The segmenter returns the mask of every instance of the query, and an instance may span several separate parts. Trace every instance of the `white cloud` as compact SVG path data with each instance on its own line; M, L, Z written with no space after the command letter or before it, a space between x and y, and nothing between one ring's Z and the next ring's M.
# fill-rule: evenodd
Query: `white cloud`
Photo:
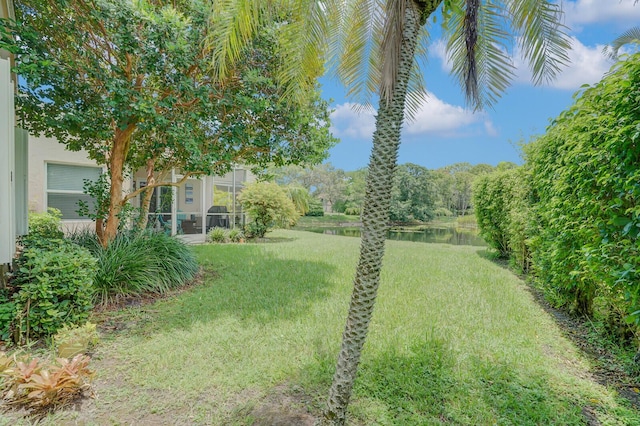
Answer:
M414 116L413 120L405 122L403 129L404 133L411 136L427 135L450 136L459 135L460 133L477 132L477 123L483 123L482 132L492 136L497 136L497 130L484 114L476 113L462 107L449 104L439 99L433 94L429 93L426 99L419 107ZM371 111L356 111L358 104L350 103L345 103L336 106L331 116L332 125L331 130L335 136L364 140L371 140L375 128L375 113Z
M346 137L356 139L371 139L373 133L375 129L375 117L372 111L366 110L360 110L359 104L346 102L348 103L337 105L331 115L331 132L338 137Z
M488 120L487 119L484 123L486 133L490 136L494 136L492 137L498 136L499 132L498 131L495 127L492 121Z
M582 24L605 23L631 23L635 24L640 18L640 4L634 6L635 0L577 0L573 1L560 1L565 15L565 24L572 28Z
M579 40L575 37L571 37L572 48L569 52L570 63L562 69L556 79L544 86L565 90L577 90L582 84L592 84L600 80L605 73L610 69L612 62L602 52L604 45L586 46ZM515 56L513 62L516 69L516 76L515 81L522 83L531 83L531 73L526 62L522 57L520 53L520 49L516 49ZM443 70L447 72L451 71L451 65L447 58L445 44L442 40L438 40L430 46L430 52L441 61ZM640 3L637 8L640 10Z
M593 84L600 80L603 76L610 68L613 63L602 52L604 45L586 46L580 42L577 38L572 37L572 47L569 53L570 62L559 74L556 79L545 85L546 86L566 90L576 90L584 84ZM514 63L517 69L517 81L522 82L531 82L531 74L524 60L517 52Z
M481 120L481 114L475 114L471 111L462 107L449 104L439 99L433 94L429 93L427 99L421 104L412 121L405 124L404 130L410 135L423 134L436 134L445 135L466 127Z
M429 46L429 53L441 61L442 70L448 73L452 70L452 65L447 56L446 47L446 42L442 39L438 39Z

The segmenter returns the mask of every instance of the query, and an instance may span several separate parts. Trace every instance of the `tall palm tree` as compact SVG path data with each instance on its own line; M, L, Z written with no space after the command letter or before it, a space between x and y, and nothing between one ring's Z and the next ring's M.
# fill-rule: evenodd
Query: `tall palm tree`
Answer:
M561 22L562 13L558 4L544 0L289 0L295 12L288 15L298 59L308 59L321 52L328 39L327 58L353 96L362 98L367 105L371 94L377 95L379 102L362 217L362 237L352 296L335 373L323 419L324 424L343 425L346 421L347 409L376 298L383 258L393 178L396 167L401 131L406 112L412 114L423 92L415 59L417 53L424 53L419 40L426 35L426 24L439 7L443 5L443 29L453 73L464 88L467 99L476 109L492 105L507 87L514 74L514 65L509 53L513 39L530 66L536 84L554 78L562 64L568 62L569 39ZM226 28L235 41L251 33L247 20L235 30L232 24ZM232 58L221 48L222 58ZM294 81L295 66L288 71ZM246 4L250 0L236 0L236 4Z

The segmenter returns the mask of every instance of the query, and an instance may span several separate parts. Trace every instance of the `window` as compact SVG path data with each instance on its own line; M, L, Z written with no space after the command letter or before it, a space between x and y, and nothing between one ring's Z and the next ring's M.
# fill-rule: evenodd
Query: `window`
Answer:
M83 186L85 180L97 181L102 172L102 168L98 167L68 165L51 163L47 163L47 207L51 207L61 210L63 219L87 219L81 216L76 212L79 208L78 202L81 200L86 202L92 210L93 205L93 198L83 193Z

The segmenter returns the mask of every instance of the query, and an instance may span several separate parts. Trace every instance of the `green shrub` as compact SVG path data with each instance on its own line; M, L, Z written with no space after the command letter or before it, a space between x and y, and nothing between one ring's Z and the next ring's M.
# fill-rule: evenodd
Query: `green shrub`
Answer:
M442 207L437 207L439 208L434 209L433 214L435 217L449 217L453 216L453 212L450 210L446 208Z
M359 216L361 213L360 208L356 207L346 207L344 213L347 215L355 216Z
M61 229L61 221L62 213L57 209L53 208L49 208L47 212L38 213L34 212L29 212L29 230L27 238L31 240L42 239L62 239L64 235Z
M14 296L17 313L17 326L21 340L36 337L50 336L66 324L78 324L86 321L93 306L93 281L96 271L96 261L87 250L72 243L60 241L56 249L52 250L33 247L25 249L17 261L17 269L14 282L18 291Z
M198 269L198 265L192 252L186 244L174 237L161 233L146 231L141 233L133 232L122 232L105 248L98 244L96 234L78 234L76 241L82 242L85 247L92 251L98 262L98 269L94 282L97 303L104 304L115 298L138 295L145 293L162 293L179 286L192 279Z
M293 203L283 188L274 183L266 182L256 182L245 187L238 198L244 209L249 215L250 221L247 225L247 230L250 235L261 238L270 230L277 227L286 227L293 226L300 215Z
M85 354L91 348L97 344L99 340L96 324L87 321L84 325L74 326L63 326L53 337L53 342L56 349L57 356L70 359L79 354Z
M510 171L504 172L497 172L478 177L474 184L473 193L473 204L475 207L475 213L481 236L482 236L489 246L497 250L502 258L508 258L510 254L508 229L509 223L509 200L511 196Z
M495 172L478 177L474 184L473 199L477 224L480 230L480 235L484 238L488 245L498 250L501 257L510 259L514 266L522 272L528 272L531 263L530 243L532 216L531 207L532 203L530 174L527 169L520 167ZM458 217L458 222L464 219Z
M93 254L96 255L101 250L102 246L98 240L94 229L88 228L80 228L72 231L68 234L67 239L78 245L87 249Z
M545 135L526 147L526 160L531 170L537 199L535 211L539 224L533 237L534 251L534 268L542 283L552 288L580 313L591 315L597 297L606 297L611 303L599 303L598 306L618 305L617 300L623 300L628 321L640 328L640 252L638 248L640 233L640 180L638 132L640 125L640 111L638 107L638 88L640 84L640 54L633 54L618 62L600 83L584 90L576 100L574 105L555 119Z
M11 326L15 318L16 314L16 307L15 303L10 300L7 289L0 289L0 341L9 341L11 338Z
M324 216L324 211L322 201L317 198L313 197L312 197L309 202L309 209L305 215L306 216L313 216L315 217Z
M238 243L243 241L245 237L243 231L237 228L234 228L229 231L228 237L231 242Z
M229 234L226 228L218 227L214 227L209 231L208 236L208 241L215 243L224 243L228 241L229 239Z

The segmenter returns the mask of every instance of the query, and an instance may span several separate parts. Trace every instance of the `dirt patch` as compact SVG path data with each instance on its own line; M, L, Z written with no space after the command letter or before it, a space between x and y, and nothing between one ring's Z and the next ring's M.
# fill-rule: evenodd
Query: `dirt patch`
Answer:
M253 409L250 414L253 421L252 425L257 426L313 426L319 418L318 417L319 413L313 413L313 409L312 398L304 393L301 387L283 384L273 388Z
M587 323L581 318L572 316L561 310L553 307L544 297L541 291L527 284L525 287L532 295L535 301L552 317L563 332L592 362L593 366L591 373L593 380L602 385L613 388L633 405L635 409L640 410L640 384L637 377L633 377L626 373L619 360L611 353L604 348L595 344L590 337L590 330ZM589 411L586 406L585 417L591 425L598 425L590 420Z

